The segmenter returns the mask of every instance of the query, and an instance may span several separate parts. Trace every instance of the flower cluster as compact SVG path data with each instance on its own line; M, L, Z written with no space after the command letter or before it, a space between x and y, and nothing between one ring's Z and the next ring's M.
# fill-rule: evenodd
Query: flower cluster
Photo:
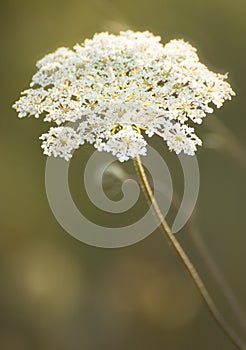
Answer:
M126 31L116 35L105 33L97 34L90 40L86 40L82 45L76 45L73 49L61 48L46 56L37 63L38 72L33 76L30 88L22 93L23 95L13 106L21 118L32 115L37 118L43 115L44 121L56 123L58 127L51 127L48 133L42 135L44 153L48 155L59 156L68 160L72 157L73 151L86 142L93 144L100 151L110 152L122 162L139 155L145 155L147 143L144 134L150 137L155 134L164 139L169 148L178 154L182 151L193 156L201 140L194 134L194 129L188 125L189 121L200 124L207 113L213 113L212 106L221 107L226 99L230 99L234 92L225 80L227 76L211 72L206 66L200 63L195 48L182 40L172 40L164 46L160 42L160 38L148 32L138 32Z

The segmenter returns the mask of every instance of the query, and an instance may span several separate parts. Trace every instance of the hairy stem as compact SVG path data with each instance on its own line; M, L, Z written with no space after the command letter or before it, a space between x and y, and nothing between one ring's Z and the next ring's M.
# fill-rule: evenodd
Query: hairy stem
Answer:
M136 156L135 161L135 165L140 178L142 187L145 194L152 205L155 214L160 223L162 230L168 240L171 244L182 261L193 280L199 292L200 293L213 317L219 326L226 335L238 349L242 350L246 350L246 344L234 331L229 325L219 311L217 307L213 301L202 280L199 275L194 266L178 241L173 234L171 229L168 224L164 218L158 205L155 199L151 188L146 175L141 161L139 156Z

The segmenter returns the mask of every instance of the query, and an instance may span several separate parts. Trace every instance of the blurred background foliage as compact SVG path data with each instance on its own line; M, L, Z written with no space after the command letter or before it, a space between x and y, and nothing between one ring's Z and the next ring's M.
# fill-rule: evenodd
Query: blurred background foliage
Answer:
M2 161L1 170L1 233L0 256L1 283L0 294L0 348L6 350L79 350L144 349L192 350L219 349L230 350L234 348L217 327L203 303L190 278L177 257L158 230L137 245L121 249L101 249L85 245L68 235L55 220L47 202L44 180L45 157L41 152L38 136L47 130L47 125L40 120L19 120L11 106L23 89L27 87L35 69L35 61L60 46L72 46L97 32L104 31L117 32L122 29L149 30L162 36L164 42L174 38L184 38L197 47L201 58L210 68L223 73L230 72L230 81L238 95L215 115L209 116L203 126L197 129L205 144L197 153L201 174L201 187L195 215L178 237L202 276L220 309L230 323L242 336L246 337L245 226L245 176L246 172L245 143L246 45L246 0L110 0L54 0L32 1L2 0L0 14L1 55L0 152ZM117 226L120 216L100 214L88 201L81 187L83 171L82 166L93 150L86 146L75 154L70 173L71 190L78 206L89 217ZM182 175L175 155L168 153L165 145L156 139L152 144L159 150L168 164L178 193L182 196ZM108 194L116 199L120 191L120 181L112 176L105 180ZM136 208L123 218L131 222L147 208L142 196ZM131 163L124 165L124 172L133 174ZM168 216L170 223L176 213L173 209Z

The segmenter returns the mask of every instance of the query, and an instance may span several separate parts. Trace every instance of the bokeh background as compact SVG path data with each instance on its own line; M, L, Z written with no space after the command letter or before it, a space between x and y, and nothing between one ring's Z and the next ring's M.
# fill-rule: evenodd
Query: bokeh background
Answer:
M234 329L246 340L246 267L245 203L246 193L245 178L246 172L245 145L246 44L246 0L100 0L31 0L2 0L0 14L1 55L0 141L1 167L1 221L0 267L1 275L0 300L0 348L6 350L125 350L142 349L195 350L216 349L233 350L234 346L229 342L214 322L190 278L175 253L158 230L142 242L130 247L119 249L102 249L88 246L74 239L63 230L56 221L47 202L44 180L45 159L40 148L39 135L47 130L48 125L39 120L30 119L19 120L11 105L28 85L35 70L35 61L60 46L72 46L97 32L108 31L116 33L121 29L149 30L162 36L164 42L174 38L184 38L197 47L201 58L210 68L222 73L230 72L230 81L237 93L236 97L214 115L208 117L203 126L198 127L198 133L204 141L204 146L197 153L201 174L201 186L195 214L179 234L178 238L196 266L221 311ZM90 218L114 226L121 220L118 216L101 213L89 203L82 186L83 168L93 149L86 146L76 153L71 165L70 182L74 198L82 212ZM175 155L169 154L163 142L153 140L152 145L161 152L170 169L178 196L182 196L182 174ZM105 180L105 189L113 200L121 195L119 178L110 173ZM147 207L142 196L137 207L122 219L131 221L141 216ZM131 164L124 164L123 171L132 175L134 170ZM175 208L167 215L170 223L175 216Z

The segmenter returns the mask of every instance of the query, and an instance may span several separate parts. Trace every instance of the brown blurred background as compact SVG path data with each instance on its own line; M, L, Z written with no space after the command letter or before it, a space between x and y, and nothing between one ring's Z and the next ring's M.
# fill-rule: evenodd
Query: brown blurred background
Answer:
M0 141L1 167L1 222L0 266L1 276L0 299L0 349L7 350L136 350L162 349L175 350L234 350L233 346L222 333L213 320L187 273L174 252L158 230L142 242L130 247L111 250L87 246L68 235L57 223L49 207L45 192L44 176L45 158L42 154L38 138L49 126L38 119L19 120L11 105L28 85L35 70L35 61L60 46L72 46L97 32L104 31L117 32L122 29L149 30L162 36L164 42L174 38L184 38L197 47L201 58L210 68L223 73L230 72L230 81L237 93L236 97L213 116L209 116L203 126L197 128L205 146L197 153L201 174L201 187L195 215L178 237L199 271L220 309L233 328L246 340L246 258L245 201L246 193L245 178L246 172L245 145L246 44L246 0L133 0L70 0L53 0L33 1L2 0L0 14L1 55ZM78 205L88 217L117 225L118 217L101 213L89 204L81 187L83 164L93 150L86 146L77 152L72 163L71 176L71 189ZM152 143L163 155L170 167L177 192L182 196L182 174L176 170L178 163L174 154L169 154L164 144L157 140ZM109 195L117 197L120 192L120 182L113 178L107 180ZM138 218L146 208L143 196L131 215ZM124 171L133 173L132 164L125 164ZM167 217L171 223L175 214L173 209Z

